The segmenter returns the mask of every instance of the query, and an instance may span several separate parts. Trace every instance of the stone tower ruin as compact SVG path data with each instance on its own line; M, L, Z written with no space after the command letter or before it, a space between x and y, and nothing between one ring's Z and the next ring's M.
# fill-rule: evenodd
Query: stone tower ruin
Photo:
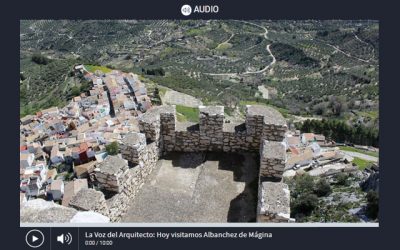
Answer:
M139 119L140 132L133 132L126 135L123 139L120 146L122 156L125 161L112 160L111 167L105 166L111 162L105 161L97 170L99 185L104 188L117 193L108 202L110 220L117 221L126 210L126 206L140 188L146 177L156 165L157 161L165 154L169 152L258 152L260 157L258 195L257 222L290 222L290 195L288 186L281 181L286 162L286 150L283 141L287 126L285 119L277 110L266 106L256 105L246 105L245 123L239 124L225 121L223 106L199 106L199 124L177 122L176 109L174 105L155 107L142 115ZM109 168L113 169L113 173L105 170Z

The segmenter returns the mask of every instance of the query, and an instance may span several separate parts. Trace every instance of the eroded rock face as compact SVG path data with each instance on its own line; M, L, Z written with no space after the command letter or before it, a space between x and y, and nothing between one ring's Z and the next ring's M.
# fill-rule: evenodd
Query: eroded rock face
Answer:
M105 198L104 194L102 192L91 189L85 188L87 189L82 189L75 195L74 195L69 203L69 206L81 211L92 211L100 213L106 216L108 216L108 209Z
M34 200L30 200L23 204L20 209L20 222L24 223L28 222L31 223L60 223L69 222L77 212L75 209L74 209L59 205L51 201L46 201L42 199L36 199Z
M287 184L280 182L261 182L259 188L258 218L257 219L258 222L290 222L290 194L289 189Z
M110 218L96 212L90 211L80 211L76 213L70 221L72 223L108 223L110 222Z
M63 223L78 222L82 216L76 209L59 205L51 201L46 201L42 199L37 199L28 201L21 206L20 211L20 223ZM85 222L91 223L94 222L100 222L100 217L102 222L109 222L109 218L100 214L96 212L91 212L91 216L86 218Z

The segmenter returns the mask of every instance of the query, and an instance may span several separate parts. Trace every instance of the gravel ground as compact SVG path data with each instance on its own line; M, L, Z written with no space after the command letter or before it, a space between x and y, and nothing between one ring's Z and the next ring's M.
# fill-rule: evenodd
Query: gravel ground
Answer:
M244 222L255 221L256 215L257 188L258 165L256 156L251 154L221 154L209 153L205 154L197 153L185 154L173 153L160 160L156 169L152 172L147 181L132 202L128 211L122 221L127 222Z
M197 107L204 104L200 101L201 100L194 98L196 97L179 92L171 90L167 90L164 96L161 97L163 104L178 105L180 105L190 107Z

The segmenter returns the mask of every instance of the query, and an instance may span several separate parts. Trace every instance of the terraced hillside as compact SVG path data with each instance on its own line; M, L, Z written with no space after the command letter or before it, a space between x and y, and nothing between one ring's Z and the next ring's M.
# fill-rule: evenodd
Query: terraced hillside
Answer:
M95 65L102 65L127 71L133 71L160 85L200 98L206 104L221 104L228 107L227 112L239 111L243 103L256 102L276 106L294 115L316 115L347 120L354 123L358 122L374 127L378 127L379 67L379 24L374 21L292 21L278 20L274 21L260 20L151 20L139 21L133 20L107 21L27 20L20 23L21 57L21 114L26 114L50 104L59 104L58 100L65 100L73 87L80 86L81 82L68 74L73 64L80 62ZM31 61L32 56L38 53L52 61L44 66ZM263 99L263 95L257 88L262 85L270 92L269 99ZM54 100L49 103L49 94Z

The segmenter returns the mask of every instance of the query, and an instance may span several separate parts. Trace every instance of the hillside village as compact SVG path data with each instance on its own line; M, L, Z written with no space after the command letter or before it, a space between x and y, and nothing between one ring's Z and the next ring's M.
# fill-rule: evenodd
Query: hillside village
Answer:
M88 96L84 93L73 98L67 106L63 108L54 107L42 110L35 115L29 115L20 119L20 176L21 202L32 197L41 197L57 201L62 199L64 205L78 191L81 186L87 187L89 182L83 181L94 168L95 164L103 161L107 155L106 145L120 140L127 132L138 131L138 126L135 118L151 107L151 102L144 84L138 80L137 75L124 73L116 70L106 74L99 72L91 73L85 70L84 65L78 65L74 69L83 73L85 78L93 83ZM74 176L79 179L72 182Z
M95 172L99 165L106 161L115 161L114 154L121 155L118 146L128 133L135 132L140 132L138 118L142 117L145 113L154 109L147 91L145 84L140 81L137 75L116 70L106 73L99 71L92 73L87 70L84 65L78 65L73 68L93 84L88 94L83 93L73 98L68 105L62 108L52 107L20 119L20 203L22 207L29 200L41 199L54 202L66 207L71 207L71 202L76 197L80 190L87 190L98 189L95 184ZM283 177L290 178L307 172L312 176L326 176L333 175L343 172L352 172L359 171L359 167L353 162L354 158L338 147L339 145L320 134L302 133L298 130L287 131L283 141L286 150L287 160ZM373 164L375 171L379 170L377 162ZM365 148L369 150L378 151L374 148Z

